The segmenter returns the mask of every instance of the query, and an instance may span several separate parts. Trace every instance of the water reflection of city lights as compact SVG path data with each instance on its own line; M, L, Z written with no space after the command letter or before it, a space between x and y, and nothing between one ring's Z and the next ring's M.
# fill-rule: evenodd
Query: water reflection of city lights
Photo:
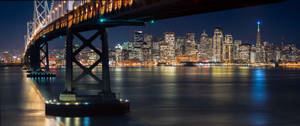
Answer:
M83 120L83 126L90 126L90 118L88 117L84 117Z
M56 117L56 122L57 126L61 126L59 125L63 122L61 122L61 117Z
M267 99L266 89L265 85L266 87L265 76L265 71L261 69L255 69L253 72L253 86L252 97L253 103L257 105L262 104L264 104L265 103Z
M65 124L65 126L71 126L71 118L70 117L66 117L64 120Z
M251 123L256 126L264 126L267 122L266 115L259 113L255 113L251 115L250 118Z
M81 126L81 118L77 117L74 118L75 125L73 126Z

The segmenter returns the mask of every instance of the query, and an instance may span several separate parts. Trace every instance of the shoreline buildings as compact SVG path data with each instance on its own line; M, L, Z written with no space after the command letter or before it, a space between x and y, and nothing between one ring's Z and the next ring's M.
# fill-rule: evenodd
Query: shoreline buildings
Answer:
M204 63L221 63L250 64L262 64L266 63L300 61L300 53L294 44L291 44L278 46L273 43L270 43L266 41L262 42L261 37L260 20L257 23L257 33L256 44L248 43L244 43L240 40L235 40L231 34L225 34L222 28L218 27L215 28L213 36L211 37L204 31L200 36L200 40L196 40L195 33L187 33L186 36L178 36L173 32L165 32L162 38L153 37L152 35L148 34L143 35L143 31L135 31L134 35L134 39L131 43L130 41L122 44L122 48L118 45L113 51L117 52L116 53L113 62L119 63L123 63L154 64L170 64L174 65L185 62ZM129 52L129 59L126 58Z
M155 65L159 64L176 65L189 62L208 64L212 63L217 64L219 63L224 64L266 64L278 62L284 63L291 62L300 62L300 50L296 48L296 44L285 44L282 41L280 45L261 40L261 27L260 29L261 22L257 21L257 32L256 45L252 42L242 42L242 40L237 39L231 34L225 33L223 29L219 27L215 27L212 37L204 31L200 34L200 39L196 39L196 34L190 32L183 36L178 36L173 32L165 32L162 37L153 36L150 34L146 34L142 31L134 31L132 40L116 45L114 49L110 50L109 55L110 65L121 65L125 66L136 65ZM78 61L85 65L90 65L100 58L91 50L85 48L77 57ZM50 51L51 66L59 66L64 65L64 50L55 49ZM0 58L3 62L5 57L0 55ZM78 49L78 43L73 46Z

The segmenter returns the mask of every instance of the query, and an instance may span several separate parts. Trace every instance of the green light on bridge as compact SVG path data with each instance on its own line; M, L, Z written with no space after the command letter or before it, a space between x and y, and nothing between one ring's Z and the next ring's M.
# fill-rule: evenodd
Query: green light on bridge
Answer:
M81 46L77 43L76 42L74 46L76 47L78 47Z
M59 38L62 39L64 37L60 35Z
M43 35L42 38L46 38L46 35Z
M151 20L150 23L153 24L155 23L155 20Z
M102 23L108 20L105 20L107 19L102 18L98 20L101 22L99 23Z

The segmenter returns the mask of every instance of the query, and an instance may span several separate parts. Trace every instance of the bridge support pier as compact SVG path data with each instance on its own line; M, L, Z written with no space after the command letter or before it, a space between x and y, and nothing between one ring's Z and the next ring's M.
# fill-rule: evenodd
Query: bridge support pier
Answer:
M104 87L104 93L106 93L110 94L111 93L110 80L109 63L109 58L108 41L107 30L105 27L104 29L100 29L101 34L102 48L102 69L103 73L102 76Z
M70 93L72 92L72 88L73 74L72 55L73 51L73 40L74 38L71 30L69 28L67 32L66 42L65 49L66 47L65 56L65 64L66 70L65 81L66 79L65 88L65 92Z
M55 77L56 75L51 73L49 69L49 59L48 42L46 41L41 41L43 42L35 43L29 48L31 48L24 58L25 64L31 68L30 72L29 70L27 76L27 77L34 78L39 78L44 77L46 78L51 77Z
M76 101L76 94L73 92L74 84L78 84L80 80L89 75L91 77L100 85L98 86L101 90L102 92L98 95L104 100L115 100L115 94L111 92L110 82L109 61L108 41L107 38L107 28L102 28L97 30L97 32L93 34L90 38L86 38L80 34L81 33L77 31L72 29L68 29L67 33L66 46L65 45L66 50L65 57L66 55L66 60L65 64L66 68L66 76L65 91L64 93L60 95L60 100L65 101L72 101L72 100ZM99 56L99 59L97 60L89 67L84 66L83 64L76 59L76 57L85 47L88 47ZM97 67L101 62L102 64L102 77L101 79L92 72L93 69ZM73 74L73 63L80 67L83 71L78 77L74 77ZM76 36L82 43L82 44L78 49L74 50L73 48L73 44L74 36ZM100 50L97 48L92 44L95 39L100 36L101 40L102 49Z
M36 43L33 45L32 45L30 50L28 55L27 53L24 59L25 64L30 67L33 71L39 71L43 70L45 71L49 71L49 59L48 46L48 42L45 42L41 43ZM42 67L41 65L42 63Z
M36 53L39 52L39 44L35 43L36 44L32 45L30 52L30 59L29 57L30 61L30 68L34 71L40 70L41 66L40 68L40 53Z

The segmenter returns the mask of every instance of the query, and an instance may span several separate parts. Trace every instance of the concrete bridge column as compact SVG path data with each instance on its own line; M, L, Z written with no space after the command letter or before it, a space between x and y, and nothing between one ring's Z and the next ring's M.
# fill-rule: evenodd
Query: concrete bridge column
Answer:
M46 44L45 47L45 55L46 61L46 65L45 68L46 66L46 71L49 71L49 51L48 42L44 43Z
M30 52L29 56L30 54L30 67L31 67L33 71L39 70L40 68L40 53L36 53L39 52L39 45L40 44L36 43L29 48L31 48Z
M104 93L111 94L110 80L109 63L109 56L108 45L107 28L102 28L104 29L100 29L101 34L102 48L102 73L103 71L102 76L102 78L104 86Z
M67 35L67 36L65 48L66 48L65 55L65 61L66 73L65 78L66 76L65 91L68 92L72 92L72 88L73 74L73 69L72 60L73 54L72 56L73 50L73 46L72 48L73 40L74 38L71 30L69 29L68 28Z
M72 92L73 73L72 56L73 58L73 47L72 47L74 36L73 38L73 34L70 28L69 30L68 28L67 33L65 47L65 80L65 91L60 94L59 99L61 101L76 101L76 94Z

